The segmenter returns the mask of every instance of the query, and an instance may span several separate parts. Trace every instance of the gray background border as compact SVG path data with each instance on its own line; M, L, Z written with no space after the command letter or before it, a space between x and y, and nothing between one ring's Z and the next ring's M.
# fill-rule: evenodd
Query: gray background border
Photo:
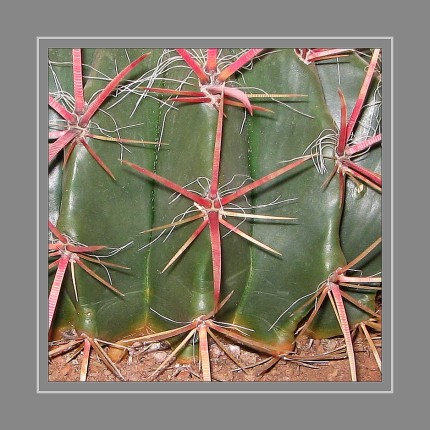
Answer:
M381 47L384 56L383 87L383 131L384 139L383 154L384 196L383 205L384 217L383 226L384 232L383 252L384 274L384 288L383 351L383 379L381 383L364 382L359 384L337 383L295 383L291 382L273 383L187 383L150 383L146 382L120 383L89 383L85 384L67 383L60 384L47 381L47 341L43 329L39 330L39 391L123 391L138 392L142 391L165 392L203 392L253 392L269 391L276 392L313 391L317 392L326 391L330 392L337 391L372 391L390 392L392 388L391 383L392 356L391 351L391 251L391 216L391 187L390 181L391 173L391 64L392 40L388 38L370 39L372 38L359 39L355 38L309 39L286 38L232 39L160 39L151 38L119 39L102 38L98 39L68 38L39 38L39 118L40 189L39 201L40 223L39 228L41 240L39 244L39 255L44 256L43 251L46 247L47 229L46 225L48 201L47 184L47 147L44 143L47 139L47 130L42 125L47 123L47 54L48 48L57 47L145 47L150 48L180 46L202 48L210 46L225 47L269 47L278 48L299 46L300 47ZM39 291L40 327L47 327L47 290L42 287L47 284L47 271L42 269L47 266L47 259L41 257L39 278L41 287Z

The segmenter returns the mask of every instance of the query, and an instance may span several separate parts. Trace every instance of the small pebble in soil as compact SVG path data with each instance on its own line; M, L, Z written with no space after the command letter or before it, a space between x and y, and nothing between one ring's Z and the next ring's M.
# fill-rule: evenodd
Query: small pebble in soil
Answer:
M210 356L213 358L219 358L223 353L219 347L217 345L213 344L210 348Z
M153 357L156 363L163 363L167 357L167 353L162 351L161 351L154 353Z
M235 358L239 358L240 354L240 347L237 345L228 345L230 352Z
M338 343L337 339L323 339L322 341L321 339L321 344L323 347L325 352L329 352L334 350L337 348L338 344Z

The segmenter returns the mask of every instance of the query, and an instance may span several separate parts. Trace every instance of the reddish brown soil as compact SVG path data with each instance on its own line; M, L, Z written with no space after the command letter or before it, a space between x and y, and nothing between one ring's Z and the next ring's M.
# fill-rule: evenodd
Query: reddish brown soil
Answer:
M344 345L342 337L333 339L315 340L304 339L297 346L297 352L309 360L317 356L335 351L344 358L334 360L324 361L318 360L312 363L301 363L280 361L268 371L259 375L265 364L258 364L268 358L224 341L224 345L247 369L247 373L237 367L216 344L210 342L210 350L212 379L216 381L239 382L330 382L351 381L348 361L344 349L336 350ZM159 344L150 351L144 347L136 349L134 353L116 365L126 381L147 381L150 376L171 352L165 345ZM381 373L365 337L358 336L354 343L354 348L356 355L358 381L381 382ZM52 359L49 365L49 381L79 381L81 355L66 363L67 357L63 355ZM190 365L181 365L173 361L153 380L160 381L182 382L187 381L201 381L201 373L197 362ZM92 352L86 381L119 381ZM376 338L375 342L379 355L381 355L381 338Z

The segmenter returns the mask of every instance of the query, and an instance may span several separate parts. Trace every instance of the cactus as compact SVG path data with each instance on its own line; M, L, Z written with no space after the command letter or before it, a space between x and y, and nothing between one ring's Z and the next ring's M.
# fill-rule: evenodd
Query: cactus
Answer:
M380 330L381 316L375 309L375 297L381 286L381 49L154 49L49 49L49 255L50 259L49 314L50 357L72 349L82 352L81 380L85 380L91 348L119 379L124 379L114 362L136 342L169 341L173 351L150 378L155 378L175 355L185 361L196 355L201 362L202 380L211 380L209 337L219 345L221 336L271 357L267 369L281 359L306 360L293 352L299 337L325 338L343 335L353 382L357 380L351 331L359 327L368 335L366 325Z

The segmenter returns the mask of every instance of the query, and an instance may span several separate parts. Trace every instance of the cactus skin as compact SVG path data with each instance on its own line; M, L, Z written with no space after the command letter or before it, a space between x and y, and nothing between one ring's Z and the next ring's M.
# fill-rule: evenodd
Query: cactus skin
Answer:
M77 302L70 276L66 276L64 294L57 310L53 337L60 337L62 331L72 328L88 336L114 342L139 334L173 329L213 310L213 281L210 237L207 228L176 262L162 274L162 269L195 229L200 221L177 227L164 243L162 238L152 243L159 233L140 233L168 223L191 206L190 200L180 197L172 201L170 190L130 169L119 161L121 157L183 186L201 178L211 178L218 111L208 103L175 104L175 110L137 90L122 99L123 91L110 98L94 116L92 123L103 129L119 130L122 138L167 142L168 146L126 146L131 152L122 152L119 144L89 139L91 145L109 167L117 180L112 180L83 147L78 144L63 170L61 155L51 164L49 174L49 219L65 234L87 244L102 244L116 249L129 244L112 258L113 262L129 267L131 271L109 270L112 282L125 296L120 297L80 270L76 270L79 298ZM242 207L266 205L278 199L298 199L292 202L256 209L255 213L298 218L287 222L260 220L241 224L241 230L279 251L283 256L276 256L231 233L222 238L222 276L221 299L233 294L216 316L216 320L251 328L250 337L280 353L293 349L297 330L314 305L301 306L333 271L352 259L381 235L381 195L367 187L360 197L355 196L355 187L349 180L344 204L340 201L339 184L336 177L322 190L324 178L309 161L233 203ZM303 63L291 49L283 49L253 61L253 68L229 79L227 85L255 87L270 93L295 93L308 95L285 106L275 101L255 102L273 112L256 112L244 121L244 108L226 105L223 125L220 183L239 187L244 176L257 179L279 168L282 162L302 156L310 143L326 130L336 131L339 124L338 82L333 82L333 65ZM83 50L84 63L93 66L86 69L85 100L89 99L107 84L100 76L112 76L148 49L120 49ZM350 54L342 67L342 86L349 109L353 106L365 74L365 63L357 54ZM318 338L340 335L341 331L332 308L326 303L312 323L308 333ZM52 70L66 92L73 93L71 67L59 63L70 62L70 49L50 49L49 56ZM157 75L157 87L173 88L171 83L187 80L194 84L190 69L183 61L174 60L176 67ZM154 50L127 78L127 83L142 76L149 77L160 57L171 58L176 53ZM381 170L381 149L376 147L358 161L372 170ZM350 326L369 318L368 314L346 303ZM381 270L380 252L364 263L363 272L369 275ZM376 107L365 108L361 116L378 128L381 114ZM369 308L374 309L375 293L351 293ZM375 78L368 100L380 93ZM49 88L52 93L58 90L51 72ZM105 269L93 265L93 270L106 277ZM325 160L329 172L334 162ZM50 121L56 116L50 111ZM368 130L356 130L357 135Z

